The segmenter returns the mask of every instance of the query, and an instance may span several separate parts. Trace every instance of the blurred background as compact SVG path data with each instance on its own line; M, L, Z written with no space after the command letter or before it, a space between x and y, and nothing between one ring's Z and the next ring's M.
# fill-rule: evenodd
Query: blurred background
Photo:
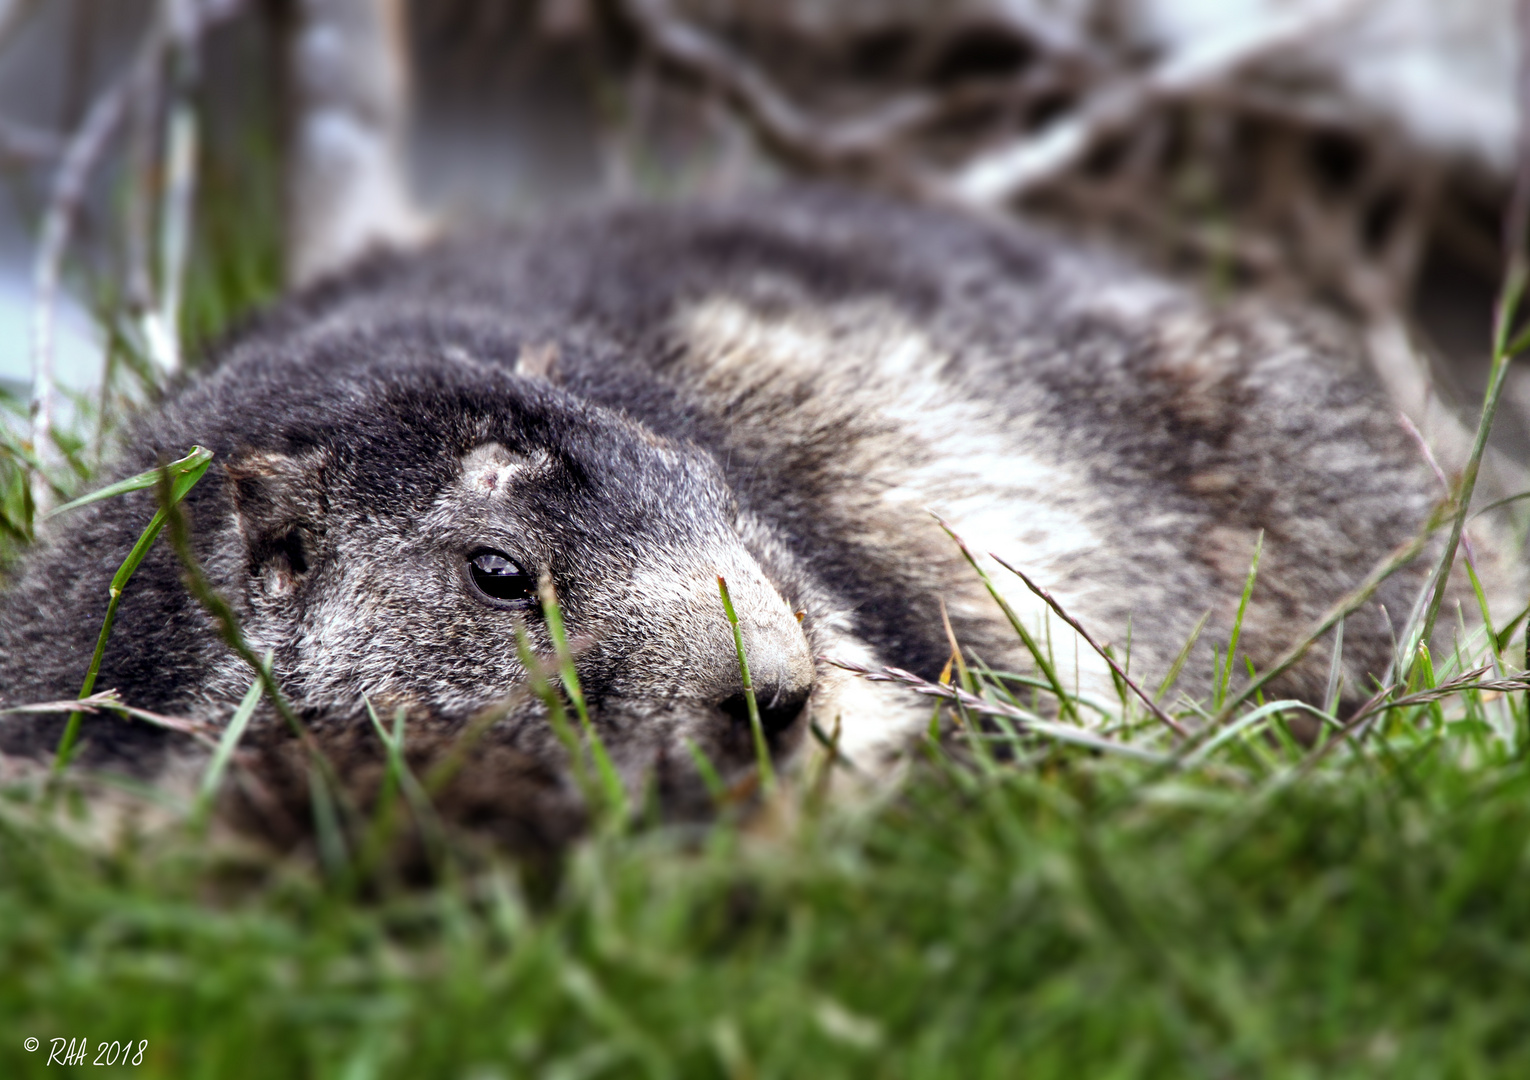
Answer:
M1428 435L1447 471L1461 460L1487 369L1493 301L1502 274L1501 221L1520 154L1516 102L1520 29L1512 0L0 0L0 384L9 407L8 447L36 467L27 492L7 477L4 498L47 502L88 472L122 407L152 395L243 310L334 270L375 244L414 243L436 233L611 198L680 199L744 191L784 176L827 178L995 213L1020 213L1120 248L1221 298L1259 292L1282 302L1320 305L1354 326L1397 407ZM1514 372L1495 436L1502 461L1530 455L1530 380Z

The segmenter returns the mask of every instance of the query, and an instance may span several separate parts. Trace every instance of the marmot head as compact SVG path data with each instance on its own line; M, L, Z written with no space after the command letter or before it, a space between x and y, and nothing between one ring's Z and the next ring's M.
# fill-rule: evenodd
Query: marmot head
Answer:
M223 458L224 510L216 574L240 609L251 646L274 652L276 674L293 701L305 711L353 713L365 697L382 713L401 707L434 716L464 717L501 702L513 703L505 722L519 746L546 751L554 741L541 704L525 690L527 672L518 656L517 626L540 657L554 650L538 594L539 581L551 581L562 611L580 679L598 728L619 763L634 775L659 758L687 760L685 739L694 741L721 765L753 760L737 652L716 581L725 577L736 609L764 726L779 749L798 741L815 672L811 652L794 610L743 542L738 510L715 461L696 447L662 438L620 414L584 403L543 381L456 359L423 365L417 356L394 368L373 358L352 376L327 371L325 400L288 410L289 422L266 425ZM224 663L230 684L221 697L249 675Z

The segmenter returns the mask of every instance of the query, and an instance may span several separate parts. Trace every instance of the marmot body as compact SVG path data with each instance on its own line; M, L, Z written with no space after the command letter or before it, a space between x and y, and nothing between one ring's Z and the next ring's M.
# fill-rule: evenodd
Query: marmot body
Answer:
M843 746L854 758L894 745L929 712L826 666L823 655L938 674L950 654L941 601L961 642L997 669L1029 666L1010 627L931 513L939 513L980 552L996 551L1044 586L1098 638L1130 646L1132 671L1155 687L1205 611L1211 618L1177 686L1207 692L1261 531L1265 550L1239 650L1264 665L1429 516L1437 486L1345 337L1253 306L1214 310L1179 288L1028 229L833 192L809 191L723 206L605 211L550 226L380 259L283 305L222 348L212 366L131 432L123 475L207 445L216 462L188 500L198 555L303 713L354 715L364 694L382 710L464 718L522 685L513 627L521 616L537 650L550 645L528 596L548 573L564 606L583 684L608 744L633 776L659 759L686 760L686 737L726 764L750 759L732 638L716 590L718 573L731 585L773 740L783 751L802 741L806 713L844 725ZM77 694L107 601L107 583L154 508L148 491L64 516L0 601L0 694L6 705ZM176 558L161 541L128 588L97 684L153 711L224 721L251 680L180 583ZM1422 566L1394 576L1344 631L1345 688L1362 696L1391 657L1389 621L1404 622L1425 572ZM1065 681L1111 696L1108 671L1053 618L1050 636ZM91 755L150 754L158 733L111 719L91 728ZM27 716L3 721L3 749L36 755L51 749L59 721ZM531 704L502 723L511 743L538 754L553 745L540 709ZM1292 669L1280 691L1321 698L1328 676L1326 654ZM1017 579L994 571L1020 615L1039 626L1043 609Z

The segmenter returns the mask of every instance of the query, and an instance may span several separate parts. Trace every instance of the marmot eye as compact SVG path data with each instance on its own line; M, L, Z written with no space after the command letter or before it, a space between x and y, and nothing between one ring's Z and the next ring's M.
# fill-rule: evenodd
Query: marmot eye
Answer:
M482 551L470 557L468 564L468 575L474 585L486 598L501 603L526 603L536 596L536 579L500 552Z

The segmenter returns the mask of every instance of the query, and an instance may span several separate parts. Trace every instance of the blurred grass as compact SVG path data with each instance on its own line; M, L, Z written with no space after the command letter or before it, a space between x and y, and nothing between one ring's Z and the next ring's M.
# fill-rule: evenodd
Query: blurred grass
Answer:
M276 120L268 98L252 98L265 107L246 110L239 124L210 124L199 174L195 227L187 270L181 317L181 333L187 355L193 366L206 347L243 315L277 297L282 283L281 181Z
M1141 764L1058 749L987 773L937 756L892 804L858 817L839 812L784 833L723 824L705 838L663 830L591 840L571 853L554 893L532 905L508 863L442 887L361 903L302 865L235 860L175 832L94 854L11 802L0 816L0 1073L43 1076L45 1055L24 1053L24 1037L149 1040L142 1076L1039 1076L1510 1076L1530 1071L1530 778L1522 756L1469 720L1442 730L1409 716L1364 752L1303 782L1237 783L1207 771L1153 780Z

